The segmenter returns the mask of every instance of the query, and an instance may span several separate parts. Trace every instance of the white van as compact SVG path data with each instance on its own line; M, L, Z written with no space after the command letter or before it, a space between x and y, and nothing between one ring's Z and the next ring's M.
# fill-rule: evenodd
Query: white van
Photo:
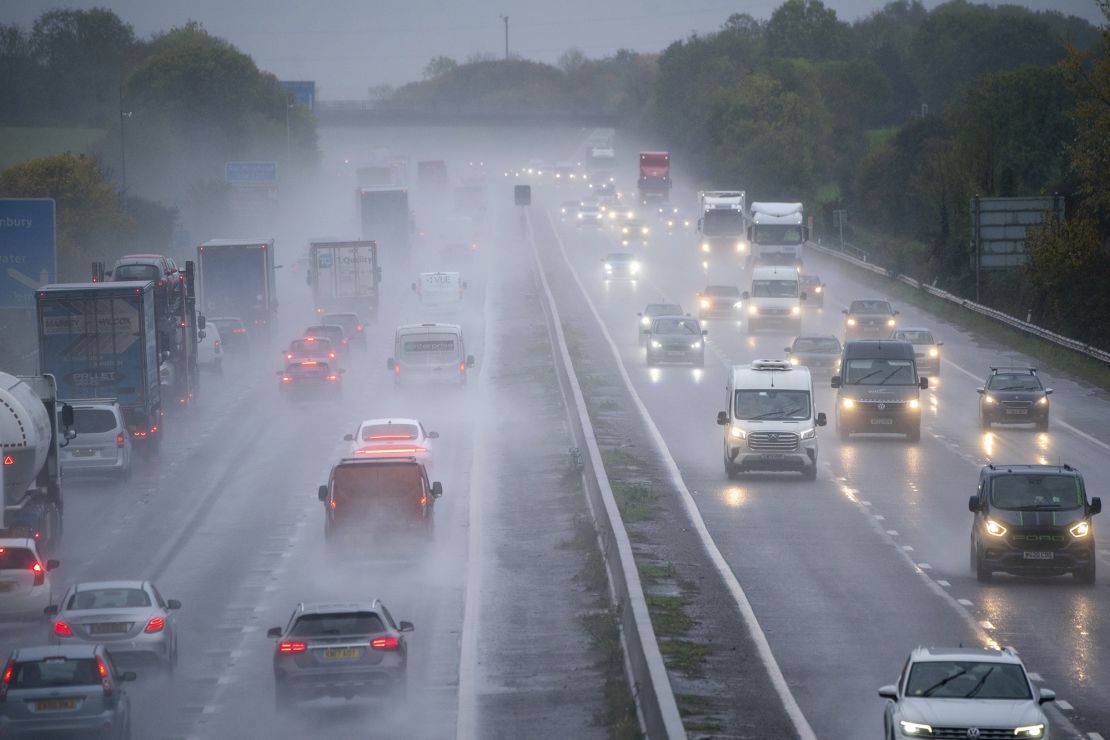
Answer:
M419 274L419 280L412 284L412 290L416 293L421 305L426 308L449 309L461 307L464 292L468 284L462 281L458 272L425 272Z
M746 311L748 319L747 330L750 333L769 326L782 327L796 335L801 333L802 310L800 303L806 299L806 294L801 291L799 273L793 266L759 266L752 269L752 288L741 295L742 300L747 304Z
M732 366L726 392L727 411L718 412L717 423L725 428L723 448L725 473L730 480L747 470L798 471L807 480L816 480L818 449L816 428L827 424L825 413L814 413L811 377L808 368L792 365L786 360L755 360L748 365Z
M458 324L438 323L399 325L395 332L395 342L394 355L388 359L387 366L393 373L397 385L413 382L450 382L460 384L466 384L468 370L475 366L475 357L467 354L462 329Z

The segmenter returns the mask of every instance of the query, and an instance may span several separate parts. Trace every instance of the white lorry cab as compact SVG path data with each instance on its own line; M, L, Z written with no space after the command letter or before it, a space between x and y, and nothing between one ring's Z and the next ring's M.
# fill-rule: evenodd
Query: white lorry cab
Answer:
M426 272L418 274L419 280L411 285L423 308L451 310L461 307L464 293L467 287L466 282L462 281L458 272Z
M814 411L811 377L808 368L792 365L784 360L754 360L750 364L732 366L726 390L726 410L718 412L717 423L724 428L723 452L725 473L731 480L744 471L798 471L807 480L816 480L818 449L816 428L827 424L825 414Z
M795 268L787 266L760 266L752 268L751 289L741 294L742 303L746 304L747 328L749 333L769 327L786 329L796 335L801 333L802 310L801 303L807 296L801 289L799 273Z
M462 328L459 324L439 323L423 323L398 326L395 332L394 355L387 360L387 368L393 372L396 385L425 382L466 384L468 370L476 365L474 356L467 353Z

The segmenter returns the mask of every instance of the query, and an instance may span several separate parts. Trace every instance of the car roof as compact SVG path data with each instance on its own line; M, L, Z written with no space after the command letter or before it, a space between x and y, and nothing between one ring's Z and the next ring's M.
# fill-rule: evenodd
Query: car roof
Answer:
M692 321L695 323L700 323L697 318L684 314L659 314L651 317L654 321L666 319L680 319L684 321Z
M206 322L210 322L223 321L227 322L236 321L242 323L242 317L233 317L215 316L217 317L208 316L206 318Z
M377 611L383 606L380 600L375 599L367 601L325 602L300 603L297 610L303 614L315 614L340 613L354 611Z
M60 657L74 659L95 657L102 646L98 644L80 643L70 643L62 645L36 646L16 648L13 652L13 659L21 661L41 660L45 658Z
M932 333L932 329L925 327L913 327L908 326L904 327L899 327L895 332L925 332Z
M398 325L396 329L399 333L401 331L414 332L420 330L427 332L451 332L462 333L461 325L448 323L417 323L415 324L406 324Z
M1076 477L1081 477L1080 471L1066 464L1056 465L1026 464L1007 464L991 463L981 469L990 473L988 474L1007 473L1037 473Z
M118 412L120 407L117 401L113 399L105 399L101 400L91 399L76 401L66 401L75 411L79 409L95 409L99 410L104 409Z
M394 457L378 457L374 458L360 457L343 457L336 463L334 467L357 465L413 465L425 468L424 463L419 460L414 456L409 457L401 456Z
M419 420L412 418L389 417L391 418L379 418L363 420L359 427L373 425L406 424L420 426Z
M840 341L836 335L830 334L804 334L795 337L794 342L805 339L823 339L821 340L831 339L835 340L839 345Z
M634 259L634 255L630 253L626 252L612 252L606 255L606 259Z
M718 292L739 292L738 286L733 285L706 285L705 292L713 291Z
M873 298L875 299L858 299L852 300L850 304L849 309L850 310L852 306L859 304L869 304L882 303L887 305L888 307L892 305L889 300L885 299Z
M1007 663L1021 665L1021 659L1009 648L996 649L968 647L926 647L922 646L914 649L911 653L910 660L916 662L948 660L961 661L972 659L987 662Z
M343 327L338 324L320 323L322 324L314 324L307 327L305 331L324 330L336 330L343 331Z
M358 318L358 314L354 312L328 312L321 315L324 317L334 316L351 317Z
M147 582L140 580L118 580L114 581L99 581L81 582L74 585L74 588L78 591L83 591L95 589L134 589L145 590Z

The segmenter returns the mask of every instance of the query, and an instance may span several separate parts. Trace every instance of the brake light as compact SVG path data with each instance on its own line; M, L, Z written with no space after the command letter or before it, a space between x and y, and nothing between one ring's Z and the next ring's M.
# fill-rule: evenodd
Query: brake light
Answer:
M370 440L409 440L413 439L413 436L409 434L385 434L381 435L372 435L367 438Z
M333 498L331 499L330 499L328 503L329 507L331 510L335 510L337 508L337 504L336 500Z
M302 653L306 651L307 647L306 643L297 641L281 641L278 646L278 653Z
M97 663L99 675L101 679L104 697L111 697L113 694L113 688L107 666L103 659L99 656L97 656Z
M466 366L464 361L460 361L459 365L459 369L460 373L465 373Z
M242 327L235 327L232 329L232 333L237 334L244 334L246 333L246 329Z
M395 375L399 375L401 370L400 365L401 364L394 364L394 367L393 367Z
M45 572L41 564L36 561L31 565L31 570L34 575L34 579L33 586L40 586L44 584Z
M287 352L285 356L287 360L292 359L293 359L294 355L292 352Z
M419 502L421 507L426 506L428 500L426 495L422 494L422 495Z
M288 375L283 375L281 379L283 383L284 382L290 382L292 381L292 377Z
M393 636L383 637L375 638L371 640L371 648L378 650L396 650L399 648L400 642L398 638Z
M214 348L218 351L220 347L221 343L221 341L219 340L215 340L214 343Z
M53 633L57 636L68 637L73 635L72 630L66 622L59 620L54 623L53 628Z
M0 681L0 702L6 701L8 690L14 671L14 659L10 659L3 673L2 681Z
M335 359L336 358L336 354L333 352L329 352L328 356L330 360L331 359Z
M165 619L161 616L155 616L149 620L144 630L145 633L156 633L162 631L165 626Z
M125 438L123 434L118 434L116 440L117 448L123 448L124 446Z
M332 374L327 376L327 380L330 381L336 381L338 380L338 376L336 374Z
M362 324L358 324L357 326L356 324L356 332L360 332L364 331L364 328Z
M302 366L314 366L318 365L318 362L313 360L305 360L307 361L303 361L299 364Z

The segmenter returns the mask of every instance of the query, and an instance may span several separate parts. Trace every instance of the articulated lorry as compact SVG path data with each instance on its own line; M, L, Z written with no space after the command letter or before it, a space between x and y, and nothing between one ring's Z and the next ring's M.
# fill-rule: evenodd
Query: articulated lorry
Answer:
M641 203L646 204L652 201L663 202L668 201L671 187L669 153L664 151L641 151L639 159L639 171L638 186Z
M750 210L749 242L751 246L750 261L756 264L771 265L791 265L800 269L802 261L801 249L808 236L808 230L804 224L804 211L803 204L799 202L752 202Z
M135 447L150 452L157 450L163 435L163 403L160 381L160 361L167 357L158 355L154 284L150 282L48 284L36 291L36 300L40 371L55 376L58 397L68 402L110 398L117 400Z
M354 311L365 321L376 319L379 303L379 285L381 278L381 269L378 264L377 245L375 241L331 241L319 240L310 242L309 248L310 256L307 282L312 288L317 313Z
M748 252L747 215L745 211L746 191L735 190L731 191L699 191L699 218L697 224L699 236L699 248L705 267L715 257L733 259L745 258Z
M37 541L41 550L50 552L56 549L61 537L63 505L61 469L59 463L59 447L74 438L72 406L59 402L54 378L50 375L18 377L0 371L0 472L4 498L0 516L0 528L7 530L24 530Z
M211 239L197 247L197 265L199 296L197 303L199 310L207 318L240 318L248 332L264 341L268 338L275 319L278 305L276 292L274 239Z

